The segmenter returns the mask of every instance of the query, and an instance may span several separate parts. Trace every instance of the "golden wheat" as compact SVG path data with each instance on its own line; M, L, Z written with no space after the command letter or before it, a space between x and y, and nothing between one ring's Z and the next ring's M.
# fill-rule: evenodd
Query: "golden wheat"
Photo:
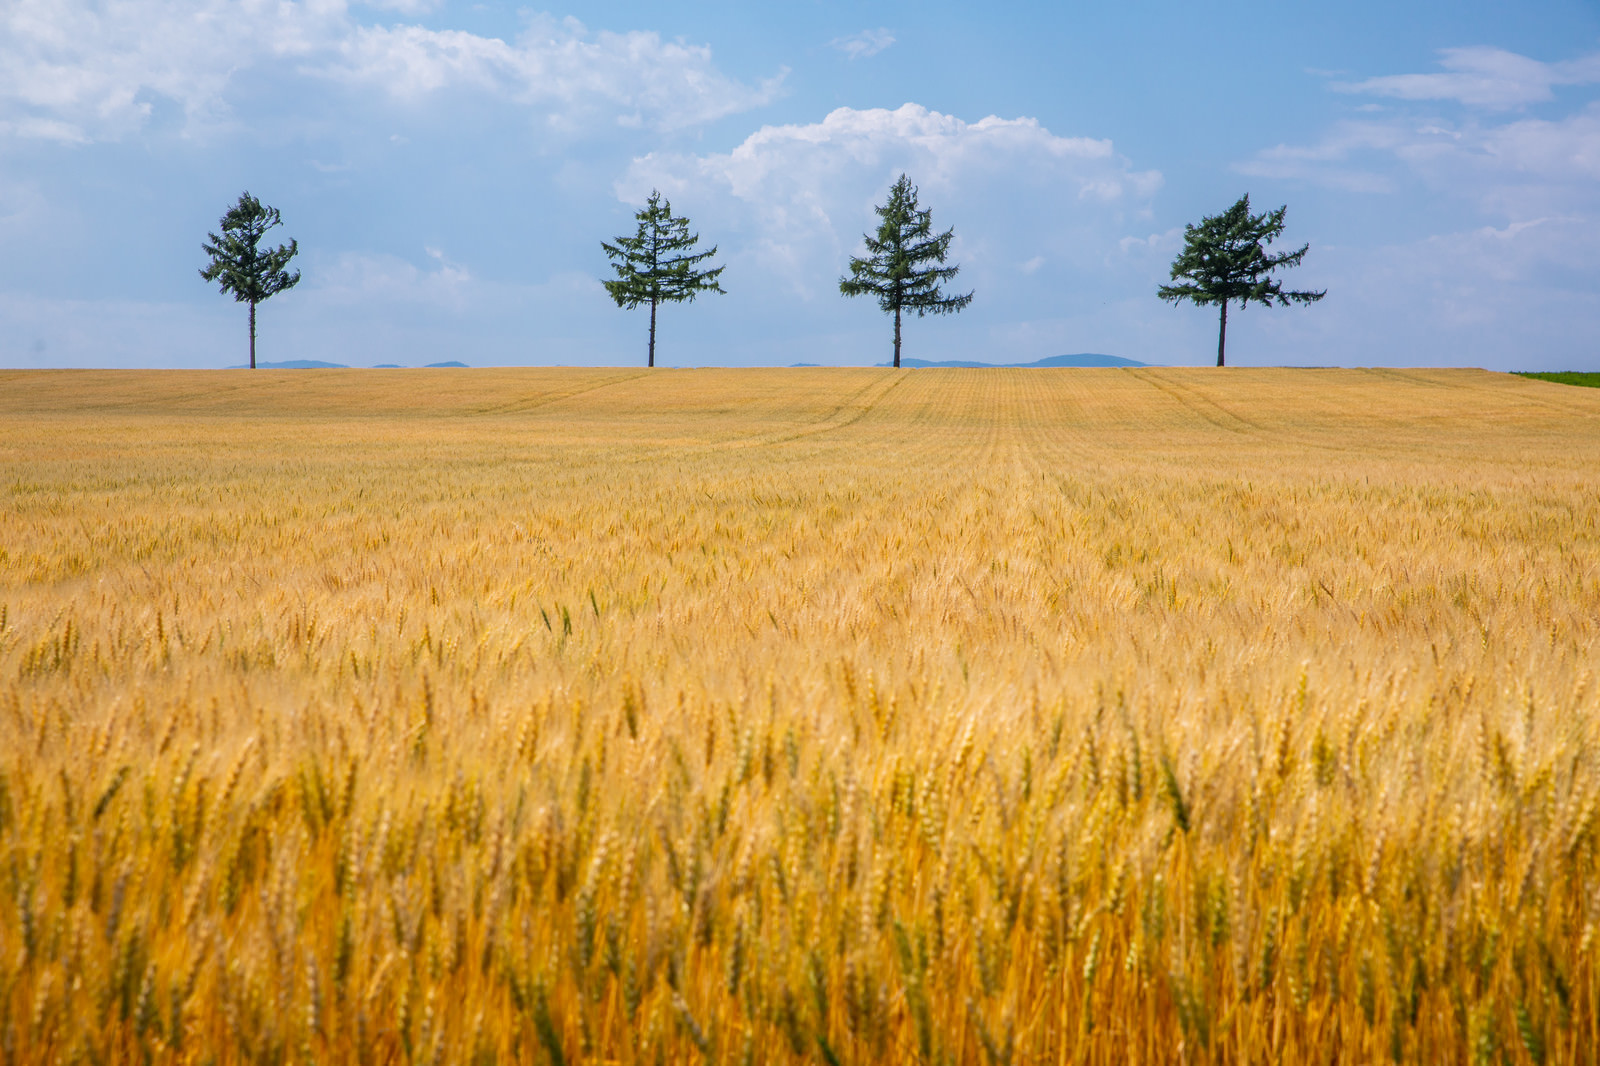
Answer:
M1597 687L1600 652L1600 392L1466 371L553 371L0 374L0 1052L5 1063L86 1062L1583 1062L1600 1046Z

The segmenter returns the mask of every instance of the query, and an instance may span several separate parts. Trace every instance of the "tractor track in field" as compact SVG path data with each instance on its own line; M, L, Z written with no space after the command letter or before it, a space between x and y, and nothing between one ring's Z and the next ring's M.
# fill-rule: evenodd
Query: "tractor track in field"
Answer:
M516 400L474 409L473 413L480 415L495 415L518 414L535 410L563 400L581 396L649 375L650 370L640 370L635 372L613 375L601 381L560 392L544 393Z
M1398 380L1417 387L1427 387L1469 391L1475 393L1499 396L1503 391L1492 382L1443 382L1431 379L1424 375L1399 369L1381 368L1364 368L1365 373L1383 380ZM1530 395L1531 390L1521 390L1516 398L1520 402L1542 407L1565 414L1574 414L1600 417L1600 411L1593 406L1581 403L1567 403L1548 396Z
M1166 394L1210 424L1227 432L1245 435L1262 435L1272 432L1264 426L1235 412L1193 386L1168 379L1147 370L1135 369L1130 373Z
M709 450L723 450L765 446L812 438L852 426L866 417L892 392L905 381L910 371L902 370L885 384L874 381L868 382L830 410L821 419L798 428L722 442L708 446Z

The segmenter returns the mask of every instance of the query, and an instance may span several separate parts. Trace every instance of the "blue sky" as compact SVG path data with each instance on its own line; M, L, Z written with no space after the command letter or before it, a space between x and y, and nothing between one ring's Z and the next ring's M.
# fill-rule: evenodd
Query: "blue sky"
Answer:
M663 365L871 364L889 357L890 327L871 301L840 298L836 282L894 177L909 172L940 227L955 227L954 257L977 300L960 316L911 321L906 355L1008 362L1088 351L1171 365L1214 360L1215 310L1165 305L1153 296L1181 242L1182 227L1248 193L1259 208L1289 205L1287 243L1312 245L1292 284L1330 290L1320 305L1230 315L1229 356L1236 365L1474 365L1500 369L1600 369L1600 7L1593 3L1093 4L626 2L547 9L435 0L9 0L0 9L0 366L228 366L244 359L245 311L198 279L201 240L244 188L281 210L305 279L261 308L260 357L366 365L460 360L474 365L643 363L646 312L617 310L599 284L609 271L598 242L632 230L632 213L658 187L720 253L728 294L662 310L658 356Z

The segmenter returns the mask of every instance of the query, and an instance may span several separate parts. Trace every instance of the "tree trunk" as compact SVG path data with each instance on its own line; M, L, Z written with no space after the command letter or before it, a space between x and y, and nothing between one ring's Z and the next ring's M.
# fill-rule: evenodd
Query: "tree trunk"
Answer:
M1227 300L1221 304L1221 312L1218 351L1216 365L1222 368L1225 364L1225 342L1227 322Z
M649 335L648 360L648 366L653 369L654 365L657 301L653 296L651 302L651 313Z
M249 339L250 369L256 369L256 301L251 300L249 311Z
M901 310L897 305L895 312L894 347L893 366L898 369L901 365Z

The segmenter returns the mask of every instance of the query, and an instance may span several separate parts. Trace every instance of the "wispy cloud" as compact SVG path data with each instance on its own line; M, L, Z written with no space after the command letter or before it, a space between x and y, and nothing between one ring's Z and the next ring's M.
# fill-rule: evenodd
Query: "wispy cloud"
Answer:
M1280 144L1264 150L1233 168L1242 174L1277 179L1299 179L1350 192L1380 193L1393 191L1397 184L1376 156L1380 154L1402 154L1408 145L1414 148L1419 140L1428 140L1431 136L1401 122L1345 121L1336 124L1313 144Z
M829 45L853 60L871 57L883 51L895 43L896 39L887 28L880 28L864 30L858 33L833 39Z
M1359 192L1395 192L1408 180L1414 180L1514 219L1575 210L1600 211L1600 102L1560 119L1521 119L1504 123L1420 121L1403 116L1382 120L1338 123L1312 144L1280 145L1261 151L1235 168L1242 173L1278 179L1297 179Z
M1555 117L1537 118L1515 112L1540 102L1549 114L1560 86L1600 84L1600 56L1546 63L1494 48L1444 52L1441 73L1387 76L1336 85L1339 90L1385 98L1383 110L1334 123L1317 136L1264 149L1235 167L1240 173L1280 180L1303 181L1344 191L1440 201L1455 220L1449 230L1384 247L1326 247L1317 280L1337 296L1319 316L1279 316L1263 327L1278 344L1299 350L1309 359L1338 362L1361 350L1376 359L1514 366L1536 357L1543 366L1592 359L1592 336L1600 321L1600 299L1594 296L1600 261L1600 101L1577 103Z
M47 209L47 201L37 181L13 182L0 175L0 235L7 235L8 230L21 229L42 215Z
M1356 193L1396 193L1416 183L1514 221L1581 211L1600 213L1600 101L1589 102L1558 118L1507 117L1502 113L1554 99L1554 87L1600 84L1600 52L1567 61L1545 62L1492 47L1449 49L1440 58L1446 73L1392 75L1333 85L1340 91L1383 96L1395 102L1357 118L1337 122L1310 143L1275 145L1236 165L1240 173L1277 179L1301 180Z
M309 291L322 301L352 305L363 305L373 302L403 303L410 305L428 305L456 310L463 308L469 286L475 282L472 273L464 266L449 259L441 249L429 246L423 250L433 266L426 270L398 256L366 253L344 253L313 272L314 281Z
M1152 233L1144 237L1126 236L1119 240L1118 245L1124 255L1147 255L1153 253L1163 255L1169 255L1177 250L1182 243L1183 231L1175 227L1159 233Z
M1385 75L1352 82L1336 82L1332 86L1336 91L1418 101L1449 101L1494 110L1508 110L1553 99L1553 86L1600 83L1600 52L1571 61L1548 63L1495 47L1477 46L1441 50L1439 64L1444 72Z
M1556 367L1592 365L1595 333L1600 329L1600 301L1594 283L1600 268L1593 251L1600 239L1600 223L1576 217L1551 215L1505 225L1464 228L1382 247L1325 247L1317 257L1316 282L1331 294L1315 315L1265 315L1252 321L1275 351L1293 352L1304 362L1382 362L1411 364Z
M361 5L379 10L396 12L402 15L413 17L430 13L443 7L447 0L356 0Z
M561 21L538 19L515 43L453 30L432 30L420 26L358 27L338 43L339 58L318 71L338 79L379 88L401 99L412 99L448 88L463 88L498 95L516 103L547 109L555 126L579 126L606 112L621 124L682 128L767 104L779 94L786 71L751 87L718 72L709 47L665 41L655 32L592 33L574 18Z

